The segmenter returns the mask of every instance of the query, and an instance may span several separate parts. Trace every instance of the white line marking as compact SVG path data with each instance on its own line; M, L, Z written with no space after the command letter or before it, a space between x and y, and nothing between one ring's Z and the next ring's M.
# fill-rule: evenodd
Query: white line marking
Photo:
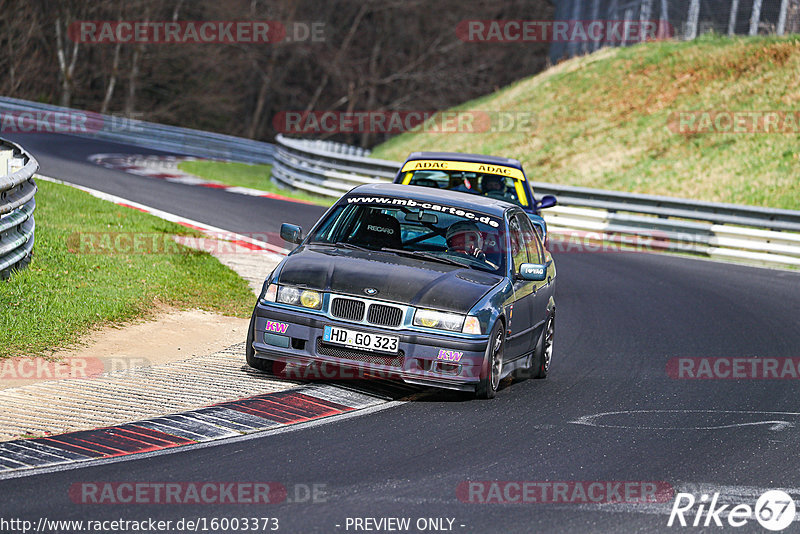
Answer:
M569 423L604 428L623 428L649 430L710 430L763 425L771 425L768 430L779 431L796 426L793 422L773 419L761 421L699 426L641 426L634 421L629 424L606 424L598 422L598 419L608 416L619 415L633 416L641 414L668 414L672 413L683 414L701 413L706 414L720 414L755 415L780 416L784 415L793 416L800 416L798 412L748 411L724 410L625 410L619 411L604 412L582 416Z

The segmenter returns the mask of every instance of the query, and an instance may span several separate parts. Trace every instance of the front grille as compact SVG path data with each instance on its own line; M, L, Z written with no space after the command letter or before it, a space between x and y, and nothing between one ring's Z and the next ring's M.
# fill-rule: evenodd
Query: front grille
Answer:
M389 327L399 326L401 323L403 312L400 308L378 304L372 304L369 308L367 321L370 323L383 326L391 326Z
M365 307L365 303L358 300L337 297L333 299L331 307L331 314L336 317L352 321L362 321L364 317Z
M322 338L317 338L316 347L317 353L323 355L341 359L352 360L371 364L402 368L404 360L404 353L401 349L397 355L387 355L377 354L372 352L329 345L322 343Z

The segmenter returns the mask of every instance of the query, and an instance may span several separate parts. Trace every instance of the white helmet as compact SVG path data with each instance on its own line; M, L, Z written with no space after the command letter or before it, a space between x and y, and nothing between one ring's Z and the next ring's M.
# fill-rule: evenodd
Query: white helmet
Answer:
M463 220L454 223L448 227L446 234L446 240L449 249L463 252L470 255L475 255L483 250L483 237L476 224L470 221Z

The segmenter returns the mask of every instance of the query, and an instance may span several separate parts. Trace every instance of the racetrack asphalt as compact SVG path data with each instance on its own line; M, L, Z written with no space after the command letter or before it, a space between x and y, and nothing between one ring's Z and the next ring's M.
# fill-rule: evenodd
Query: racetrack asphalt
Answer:
M352 518L410 517L413 533L419 518L451 518L454 532L622 532L704 531L702 527L666 527L673 498L658 504L618 504L546 503L483 504L460 501L457 487L466 481L657 481L680 491L720 491L722 499L752 505L765 489L786 488L798 500L800 417L798 379L676 379L666 371L672 358L699 357L797 358L800 347L800 274L651 253L558 253L557 318L553 366L548 379L508 382L493 401L474 401L457 394L423 391L412 400L383 410L321 424L294 427L291 431L181 450L174 453L0 481L0 517L30 519L148 519L272 517L280 519L280 532L355 532ZM154 153L142 149L72 137L28 134L14 138L39 158L43 173L237 232L275 231L284 220L310 227L323 208L169 183L93 166L84 159L97 152ZM289 499L274 504L82 504L69 498L75 483L100 482L278 482L287 488ZM321 489L315 503L301 498L312 484ZM763 532L753 518L739 532ZM797 521L784 532L800 530Z

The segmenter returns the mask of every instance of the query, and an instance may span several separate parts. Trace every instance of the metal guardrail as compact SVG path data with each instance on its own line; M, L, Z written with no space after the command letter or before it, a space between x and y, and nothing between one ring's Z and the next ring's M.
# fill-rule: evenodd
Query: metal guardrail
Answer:
M767 265L800 266L800 211L786 210L699 201L670 197L619 192L538 182L531 182L536 195L552 194L558 197L558 205L543 211L550 235L580 241L574 244L587 250L597 242L617 242L624 247L692 253L709 257L739 260ZM369 158L367 152L331 142L293 139L278 135L272 178L281 185L329 197L337 198L358 184L392 181L401 163Z
M275 148L274 144L205 131L160 124L111 115L107 115L7 97L0 97L0 113L13 114L17 124L24 121L24 128L29 126L35 131L51 131L160 150L207 158L269 164L273 162ZM55 119L56 115L64 119L59 125Z
M279 134L276 139L277 143L271 177L281 185L324 196L337 198L359 184L392 181L401 163L391 161L368 158L369 151L329 141L314 141L291 139Z
M0 139L0 279L7 279L13 271L24 268L30 261L33 249L35 224L33 214L35 207L35 195L37 188L32 175L38 170L38 162L19 145Z

